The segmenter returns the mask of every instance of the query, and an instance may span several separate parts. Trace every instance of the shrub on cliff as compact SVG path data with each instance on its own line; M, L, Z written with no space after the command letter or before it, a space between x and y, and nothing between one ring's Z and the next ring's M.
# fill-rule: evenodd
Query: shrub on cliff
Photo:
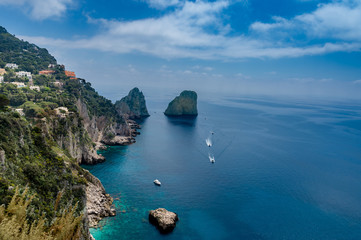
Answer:
M4 205L0 206L0 239L33 240L66 240L79 239L81 231L81 222L82 216L75 216L75 210L77 206L69 208L61 212L58 212L58 216L54 219L52 224L50 224L42 217L30 224L27 218L27 213L30 209L30 204L35 195L28 195L28 187L21 194L17 188L11 201L6 208ZM61 194L58 194L57 200L61 198Z

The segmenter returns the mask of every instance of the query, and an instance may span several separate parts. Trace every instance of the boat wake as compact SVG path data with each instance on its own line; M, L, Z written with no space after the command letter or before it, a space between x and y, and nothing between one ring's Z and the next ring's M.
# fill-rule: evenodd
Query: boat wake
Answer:
M207 138L206 140L206 144L209 148L210 147L212 146L212 142L210 138Z
M215 163L215 159L213 155L212 154L208 154L210 155L208 156L211 163Z

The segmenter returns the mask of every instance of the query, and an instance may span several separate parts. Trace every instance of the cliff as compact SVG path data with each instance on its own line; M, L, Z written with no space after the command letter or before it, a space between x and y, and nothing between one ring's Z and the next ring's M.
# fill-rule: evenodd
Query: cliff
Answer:
M56 64L56 59L45 50L34 45L20 40L9 34L4 28L0 27L0 68L9 62L20 65L17 71L33 71L33 83L39 87L39 91L33 90L28 87L18 88L10 82L16 78L13 70L7 70L4 83L0 84L0 94L6 99L1 104L6 104L0 108L0 205L7 205L14 194L14 186L18 186L21 190L28 186L31 193L35 195L30 207L35 211L29 211L28 218L30 222L40 219L41 215L45 213L47 222L53 222L62 211L70 206L76 206L74 215L83 217L81 239L90 239L89 226L94 227L101 218L114 215L115 211L111 207L113 199L106 193L100 181L88 172L79 166L79 164L94 164L105 161L104 157L97 154L96 150L104 144L115 145L123 145L133 143L139 127L137 123L129 119L130 115L134 118L148 114L145 107L144 95L138 90L131 91L128 99L130 112L125 113L119 112L111 101L101 96L83 79L71 79L65 75L65 68L61 65L52 66L53 75L47 76L38 75L37 72L47 68L48 64ZM33 59L37 59L36 64L32 64Z
M128 95L115 103L115 105L117 112L121 115L125 115L127 118L132 119L138 119L146 117L150 116L149 115L146 105L145 98L143 94L138 88L135 88L130 91Z
M196 116L198 115L197 106L197 96L196 92L192 91L183 91L180 95L170 102L164 114L168 116Z

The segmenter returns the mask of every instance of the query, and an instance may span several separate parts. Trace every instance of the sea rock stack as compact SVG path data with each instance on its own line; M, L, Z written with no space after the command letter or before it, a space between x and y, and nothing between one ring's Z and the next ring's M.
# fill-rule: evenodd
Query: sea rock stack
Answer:
M193 91L189 91L188 90L184 91L172 101L169 104L164 114L168 116L196 116L198 115L197 106L197 93Z
M178 215L163 208L159 208L155 210L151 210L149 213L149 222L156 226L161 233L168 233L172 232L175 227L178 220Z
M122 115L126 115L130 119L139 119L144 118L149 116L149 114L146 105L145 98L142 92L136 87L131 90L128 95L115 103L115 107L118 113Z

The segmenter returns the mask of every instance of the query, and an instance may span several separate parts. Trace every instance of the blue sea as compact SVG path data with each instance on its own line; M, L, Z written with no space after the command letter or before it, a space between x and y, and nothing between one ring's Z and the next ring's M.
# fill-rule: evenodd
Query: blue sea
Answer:
M100 179L108 193L115 199L114 203L117 211L117 216L102 220L100 228L90 230L96 240L121 239L161 239L172 240L195 239L199 240L224 239L348 239L361 239L361 105L350 102L331 103L324 101L314 101L288 100L265 98L231 98L198 103L199 116L194 119L167 118L163 113L167 105L166 101L148 101L148 109L151 116L141 123L142 127L134 145L113 147L101 152L107 158L106 162L93 166L84 166ZM156 228L148 222L148 210L163 207L178 214L180 219L175 229L171 234L161 235ZM161 188L153 184L153 179L159 179L162 183ZM210 163L209 154L215 157L215 164ZM210 148L206 145L206 138L213 144Z

